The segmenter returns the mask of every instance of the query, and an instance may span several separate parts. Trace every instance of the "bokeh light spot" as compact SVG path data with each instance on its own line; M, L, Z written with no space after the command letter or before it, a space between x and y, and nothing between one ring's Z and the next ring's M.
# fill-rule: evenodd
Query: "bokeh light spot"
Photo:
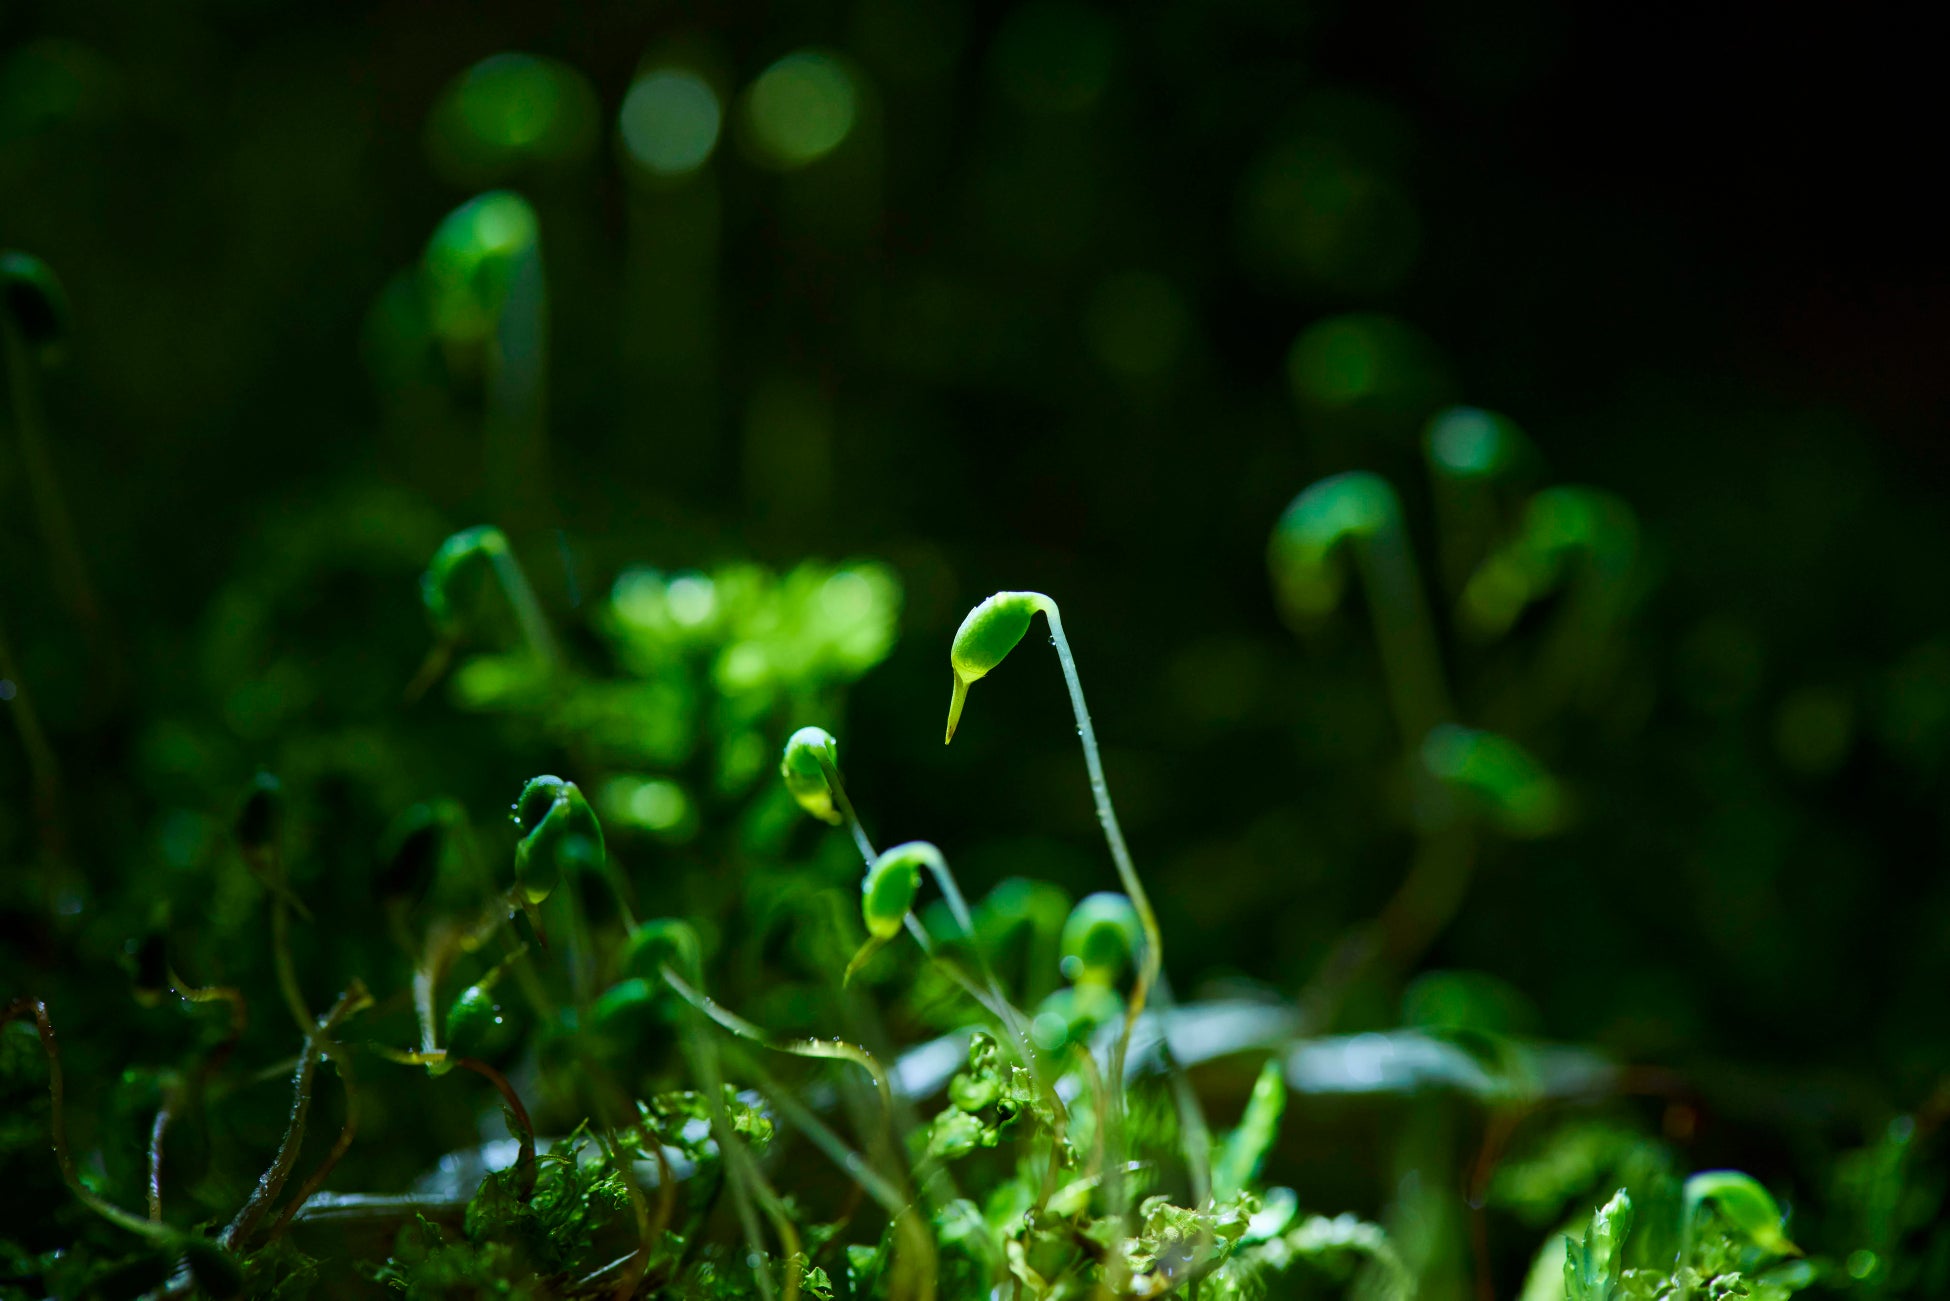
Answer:
M1419 331L1396 318L1376 313L1358 313L1323 319L1298 336L1288 356L1288 375L1297 399L1306 407L1336 411L1364 408L1403 414L1428 408L1445 386L1442 365L1433 345Z
M1065 0L1038 0L1015 9L997 35L992 55L994 75L1002 93L1019 107L1041 112L1074 112L1090 107L1101 98L1109 83L1115 59L1117 34L1109 17L1094 8Z
M765 160L783 168L797 168L816 161L840 145L854 127L857 111L854 80L836 59L816 51L798 51L778 61L760 75L747 92L745 106L753 141Z
M1111 276L1098 286L1087 305L1084 324L1088 341L1098 360L1110 370L1135 377L1166 372L1181 353L1190 328L1189 314L1177 290L1167 279L1153 273L1134 271Z
M702 76L684 68L657 69L637 79L625 96L619 116L620 135L631 158L649 172L662 176L679 176L696 170L709 159L719 139L722 113L718 97Z

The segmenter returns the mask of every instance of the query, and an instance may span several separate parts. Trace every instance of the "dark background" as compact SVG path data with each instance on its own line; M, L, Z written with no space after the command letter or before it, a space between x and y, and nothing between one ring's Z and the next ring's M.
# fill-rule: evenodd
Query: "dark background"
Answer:
M843 737L856 800L883 840L928 836L954 853L972 894L1016 872L1087 890L1108 884L1054 667L1014 661L977 693L954 749L938 746L948 640L966 607L996 588L1040 588L1062 601L1135 849L1162 909L1170 971L1183 990L1239 976L1292 992L1398 882L1410 841L1381 791L1394 744L1359 608L1296 641L1268 593L1264 543L1284 503L1318 476L1360 465L1398 483L1427 556L1432 533L1418 435L1431 413L1457 400L1505 412L1540 446L1552 480L1607 487L1640 513L1648 584L1617 693L1529 742L1575 789L1580 819L1560 837L1495 847L1427 966L1488 972L1520 990L1538 1031L1637 1059L1811 1082L1850 1100L1833 1142L1888 1107L1916 1107L1950 1065L1941 1001L1950 965L1943 775L1950 744L1950 600L1943 583L1950 301L1938 190L1943 97L1919 16L1870 7L1255 3L661 5L71 3L0 7L0 243L47 259L74 300L73 340L47 391L57 464L121 646L124 676L101 678L64 623L12 453L0 461L0 611L70 772L102 794L76 856L124 854L180 795L117 776L142 764L157 718L222 716L224 594L274 569L291 530L365 509L399 540L384 583L310 591L277 635L346 653L381 685L409 678L427 639L412 579L443 532L489 517L467 401L389 367L377 303L447 211L492 182L520 189L539 210L550 303L550 507L512 532L554 609L632 560L674 569L739 558L884 557L908 586L902 641L855 693ZM586 74L601 116L586 156L461 179L429 156L426 117L448 83L480 59L511 49L556 58ZM766 168L740 136L737 92L777 58L810 44L846 59L861 99L855 130L831 155L797 171ZM688 181L649 183L619 158L615 114L638 68L673 59L704 70L730 108L715 155ZM1421 341L1375 400L1329 408L1292 390L1285 359L1303 330L1348 312L1386 313ZM522 774L430 746L415 777L492 810ZM1296 252L1291 184L1321 157L1353 198ZM1840 720L1839 740L1810 757L1781 739L1810 697ZM396 708L379 690L304 704L306 724ZM1464 717L1482 703L1476 652L1447 647ZM0 845L23 855L29 818L0 809ZM1394 1021L1386 1000L1351 1006L1344 1029ZM229 763L245 772L267 738L238 734ZM0 779L26 789L10 735Z

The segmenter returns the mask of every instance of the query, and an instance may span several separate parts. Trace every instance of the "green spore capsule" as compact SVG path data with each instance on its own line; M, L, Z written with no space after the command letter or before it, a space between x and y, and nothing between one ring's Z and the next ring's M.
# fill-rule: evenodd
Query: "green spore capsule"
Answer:
M862 916L870 937L847 966L844 979L848 980L879 949L899 934L913 906L918 891L921 869L946 864L938 848L927 842L915 841L895 846L879 854L864 878L862 888Z
M1556 778L1516 742L1497 734L1446 723L1430 731L1420 750L1426 769L1441 782L1463 792L1479 806L1497 828L1515 837L1545 836L1560 828L1566 815L1566 798Z
M422 262L430 318L438 334L453 343L480 343L494 331L521 260L537 255L539 224L533 208L521 196L505 191L491 191L466 202L443 219L429 243Z
M1066 978L1078 983L1112 985L1137 956L1142 942L1142 927L1136 911L1128 897L1114 892L1097 892L1085 897L1071 910L1060 939L1061 969Z
M1342 541L1400 530L1402 517L1399 501L1392 487L1381 476L1356 470L1327 478L1302 491L1291 503L1274 529L1269 546L1269 567L1277 590L1285 603L1299 615L1321 616L1337 606L1347 578L1337 554Z
M433 883L445 842L446 820L441 810L431 804L414 805L401 815L382 842L380 857L383 865L374 883L375 894L383 901L411 906L424 898Z
M701 987L701 951L696 932L688 923L678 919L661 918L645 921L630 938L622 963L622 970L630 977L640 978L660 987L663 983L662 971L667 967L693 988Z
M819 727L804 727L792 734L785 747L781 767L781 774L788 791L803 810L828 824L839 825L843 819L824 765L837 766L837 741L830 733Z
M67 296L58 279L47 265L39 259L23 252L10 250L0 253L0 312L24 345L45 361L57 356L69 333L70 311Z
M235 824L235 836L240 849L254 867L267 864L276 851L281 832L283 809L283 794L280 780L268 772L260 772L254 778Z
M452 1002L445 1018L443 1039L449 1056L483 1059L498 1055L510 1045L516 1035L513 1020L495 995L492 978L465 988Z
M577 785L546 774L530 780L514 807L512 817L517 826L529 829L517 846L515 869L518 882L529 904L540 904L559 886L565 870L600 872L606 864L606 849L599 821Z
M157 930L129 940L125 946L125 956L130 974L134 996L142 1006L154 1007L171 988L166 950L166 938L162 931Z
M497 557L510 553L507 538L500 529L486 524L462 530L447 538L436 551L421 578L423 602L437 631L444 637L458 637L462 621L459 611L458 585L474 570L476 562L492 563Z
M870 935L884 942L900 932L918 891L921 871L931 858L939 858L939 851L926 842L909 842L882 852L867 873L863 883L862 915Z
M1800 1255L1800 1249L1786 1235L1782 1227L1783 1215L1778 1204L1766 1188L1750 1176L1734 1170L1716 1170L1694 1174L1684 1185L1685 1224L1690 1232L1701 1205L1710 1204L1728 1224L1763 1250L1778 1255Z
M966 700L968 687L998 666L1024 637L1035 613L1049 609L1049 598L1037 592L999 592L982 601L970 611L960 626L951 645L951 666L954 682L944 744L952 741Z
M665 990L661 978L654 981L632 976L611 987L595 1000L590 1009L587 1027L609 1053L624 1053L651 1035L661 1020L661 1011Z

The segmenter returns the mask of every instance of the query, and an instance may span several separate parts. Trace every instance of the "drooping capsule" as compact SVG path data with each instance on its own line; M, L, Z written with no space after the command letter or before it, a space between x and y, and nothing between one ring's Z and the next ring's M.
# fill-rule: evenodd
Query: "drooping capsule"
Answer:
M393 824L381 845L380 856L381 868L374 882L374 891L378 898L387 903L413 905L425 897L435 878L445 841L447 826L443 811L436 805L420 804L407 809Z
M1280 518L1269 541L1268 562L1275 589L1283 603L1298 616L1320 616L1332 610L1339 600L1346 580L1337 552L1343 540L1364 538L1401 527L1401 508L1394 489L1380 476L1364 471L1352 471L1320 480L1297 495Z
M664 983L662 972L667 967L695 989L701 986L701 951L696 933L689 923L676 918L657 918L643 922L630 938L620 967L627 976L644 979L659 987Z
M1065 977L1079 984L1114 985L1126 968L1135 962L1142 943L1142 926L1135 908L1125 895L1113 892L1096 892L1079 901L1068 917L1061 936L1061 968Z
M1560 782L1517 742L1495 733L1446 723L1431 730L1421 746L1421 759L1428 772L1444 784L1464 794L1498 829L1517 837L1539 837L1560 829L1565 819L1567 800Z
M443 1042L450 1057L490 1059L498 1056L511 1046L517 1035L515 1019L495 993L493 979L489 978L461 990L450 1005L443 1026Z
M1036 612L1049 609L1050 598L1035 592L999 592L983 600L966 615L952 642L950 656L954 682L945 740L951 742L965 703L968 687L998 666L1024 637Z
M837 743L835 738L822 728L809 726L795 731L786 744L781 765L781 775L788 791L803 810L812 816L830 824L838 825L843 819L826 771L827 764L837 768Z
M44 361L55 359L69 334L70 311L66 293L50 268L37 257L15 250L0 251L0 314L24 346Z
M870 935L883 942L900 933L918 891L921 869L940 859L939 849L926 842L916 841L901 844L882 852L867 873L862 885L862 916Z
M259 772L253 779L235 824L235 837L240 850L254 870L268 872L275 859L282 829L283 809L283 794L281 782L269 772Z
M529 903L540 904L557 888L566 872L584 871L601 872L607 863L603 833L595 813L575 783L545 774L527 782L512 812L513 821L528 831L516 848L515 876Z
M1701 1206L1710 1204L1728 1224L1764 1250L1779 1255L1800 1255L1800 1250L1786 1235L1782 1226L1783 1214L1777 1202L1764 1186L1750 1176L1736 1170L1714 1170L1697 1173L1685 1182L1683 1193L1686 1222L1689 1229Z
M510 545L501 530L488 524L461 530L448 537L435 552L421 578L422 599L437 632L444 637L457 637L462 623L460 585L475 569L477 562L491 562L499 554L507 553Z
M476 344L488 338L497 325L522 261L538 256L539 222L530 203L510 191L490 191L466 202L443 219L428 244L422 263L429 316L436 332L450 343Z

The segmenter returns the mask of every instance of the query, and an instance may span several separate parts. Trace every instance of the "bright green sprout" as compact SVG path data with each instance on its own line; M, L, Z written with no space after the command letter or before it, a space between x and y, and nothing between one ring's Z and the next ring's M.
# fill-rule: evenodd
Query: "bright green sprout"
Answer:
M1336 557L1342 541L1397 532L1402 528L1401 506L1392 487L1380 477L1362 470L1332 476L1309 487L1295 498L1276 525L1269 547L1269 563L1278 592L1293 610L1308 617L1328 613L1338 604L1345 584L1345 570Z
M1266 1157L1275 1142L1287 1099L1287 1090L1281 1057L1275 1056L1263 1064L1238 1127L1228 1137L1221 1148L1212 1170L1212 1193L1217 1200L1224 1201L1236 1197L1257 1181Z
M511 812L516 825L528 829L516 850L516 878L529 904L540 904L558 887L566 871L603 872L607 862L603 833L593 811L576 784L545 774L529 781Z
M0 320L16 334L22 344L47 361L56 356L69 334L70 311L67 296L58 279L44 261L23 252L10 250L0 253Z
M1037 611L1048 613L1053 607L1048 597L1032 592L999 592L980 602L965 618L952 641L950 658L954 681L944 743L952 742L965 703L968 687L998 666L1022 639Z
M1565 1301L1609 1301L1618 1296L1624 1264L1624 1248L1633 1222L1633 1206L1627 1191L1620 1189L1605 1206L1595 1213L1581 1240L1566 1237L1563 1276Z
M1710 1203L1727 1223L1765 1251L1778 1255L1800 1255L1800 1248L1787 1237L1782 1227L1783 1215L1774 1198L1760 1183L1744 1173L1730 1170L1715 1170L1695 1174L1686 1181L1683 1196L1686 1231L1691 1233L1700 1207Z
M1143 934L1138 913L1127 896L1113 892L1098 892L1085 897L1072 910L1062 930L1060 967L1065 977L1075 982L1110 986L1140 953Z
M437 228L422 259L429 313L436 333L454 343L481 343L494 332L522 263L538 256L539 223L528 201L508 191L494 191L476 197L450 213Z
M1514 741L1494 733L1446 723L1430 731L1421 750L1424 766L1438 779L1465 792L1479 802L1499 829L1516 836L1541 836L1558 829L1565 815L1565 800L1560 784L1538 761Z
M843 822L843 815L836 805L833 789L823 764L837 767L837 742L829 732L816 726L798 729L787 741L781 765L781 775L790 794L809 815L833 825Z
M877 951L901 932L919 889L921 870L946 863L939 850L928 842L914 841L895 846L879 854L865 876L862 886L862 916L870 937L849 963L844 976L847 981Z

